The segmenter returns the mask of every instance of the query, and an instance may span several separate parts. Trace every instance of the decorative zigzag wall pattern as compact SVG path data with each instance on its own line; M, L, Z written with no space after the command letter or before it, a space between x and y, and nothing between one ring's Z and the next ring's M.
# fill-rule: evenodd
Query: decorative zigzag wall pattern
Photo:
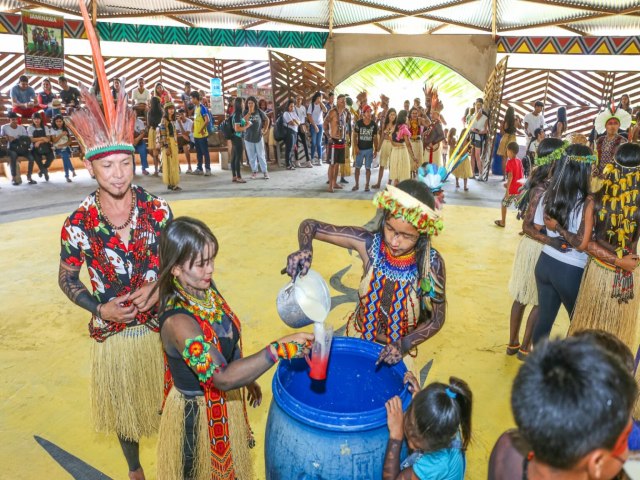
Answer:
M568 54L583 55L640 55L640 37L628 36L630 37L502 37L498 39L497 49L498 53Z
M322 32L300 32L278 31L240 30L143 25L102 22L98 22L97 29L102 40L106 41L140 43L244 47L285 48L299 48L322 49L329 34ZM22 35L22 23L20 15L3 13L0 16L0 33ZM82 22L77 20L65 20L65 34L67 38L81 39L86 38Z
M592 128L597 113L613 100L617 103L623 93L629 94L632 105L637 105L640 100L640 72L569 71L565 70L543 70L508 68L502 96L501 120L507 107L512 106L517 114L522 118L533 109L533 102L540 100L546 104L544 112L546 123L553 127L559 107L565 107L567 111L568 123L567 133L577 133L588 135Z

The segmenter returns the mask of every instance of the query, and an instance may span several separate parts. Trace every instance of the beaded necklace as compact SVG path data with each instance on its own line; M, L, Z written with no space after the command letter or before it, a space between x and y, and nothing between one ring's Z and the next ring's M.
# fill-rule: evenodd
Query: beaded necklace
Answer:
M415 250L398 257L392 256L382 238L381 234L375 234L370 251L370 255L372 259L372 273L367 293L361 301L364 301L363 338L369 341L375 341L378 328L380 312L386 313L388 319L386 330L386 335L389 342L397 341L408 333L408 302L412 290L417 291L418 270ZM389 282L393 282L390 306L388 312L384 312L382 303L383 291Z
M118 231L123 229L127 227L131 222L133 218L135 209L135 204L136 196L132 188L130 186L131 198L131 205L129 215L125 223L121 226L117 226L112 223L105 214L102 209L100 201L100 195L101 191L100 187L96 192L95 197L95 201L98 211L100 215L104 220L114 231Z
M211 286L205 291L204 298L200 298L187 292L174 276L173 284L179 294L184 300L184 302L180 302L180 306L187 310L195 316L212 324L214 323L221 324L225 312L224 303L220 297Z

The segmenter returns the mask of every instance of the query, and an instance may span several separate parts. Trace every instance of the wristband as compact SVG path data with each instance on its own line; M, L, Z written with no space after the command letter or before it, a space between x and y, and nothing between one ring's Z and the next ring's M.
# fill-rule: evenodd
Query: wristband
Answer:
M274 347L279 358L288 360L299 357L305 345L297 342L291 342L283 343L273 342L270 344Z

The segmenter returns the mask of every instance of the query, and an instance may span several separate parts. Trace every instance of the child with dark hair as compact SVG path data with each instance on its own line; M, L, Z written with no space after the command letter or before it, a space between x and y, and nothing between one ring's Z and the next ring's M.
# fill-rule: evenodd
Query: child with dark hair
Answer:
M513 412L518 430L504 433L496 443L489 462L489 480L510 480L516 478L534 480L553 477L559 479L577 478L610 480L617 476L628 456L628 438L632 429L631 410L637 394L637 386L629 368L630 351L612 336L596 331L589 331L564 340L542 343L530 356L519 372L514 382L511 399Z
M505 195L502 201L501 212L501 220L495 220L495 225L503 228L506 224L506 218L507 208L515 202L518 198L520 189L522 185L521 181L523 177L523 170L522 161L517 156L519 150L519 146L516 142L512 142L507 145L507 160L505 170L507 181L503 184L506 190Z
M389 436L383 472L383 480L390 480L416 478L420 480L435 479L458 480L464 479L466 466L465 454L471 435L472 392L465 381L451 376L448 385L441 383L432 383L420 392L417 380L410 372L405 378L414 393L412 401L404 415L400 398L396 395L386 403ZM414 451L404 462L400 463L400 454L403 440L406 436L407 446Z

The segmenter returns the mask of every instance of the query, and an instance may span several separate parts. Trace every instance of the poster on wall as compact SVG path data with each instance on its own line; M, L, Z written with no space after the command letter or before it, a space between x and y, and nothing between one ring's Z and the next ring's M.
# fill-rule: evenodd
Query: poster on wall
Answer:
M25 71L27 75L50 76L57 76L64 74L64 58L63 39L64 19L60 16L55 16L32 11L22 11L22 22L25 58Z
M272 88L258 87L258 84L254 83L237 83L237 96L245 98L245 99L250 96L254 96L259 100L263 98L269 103L272 103L273 99L273 93Z

